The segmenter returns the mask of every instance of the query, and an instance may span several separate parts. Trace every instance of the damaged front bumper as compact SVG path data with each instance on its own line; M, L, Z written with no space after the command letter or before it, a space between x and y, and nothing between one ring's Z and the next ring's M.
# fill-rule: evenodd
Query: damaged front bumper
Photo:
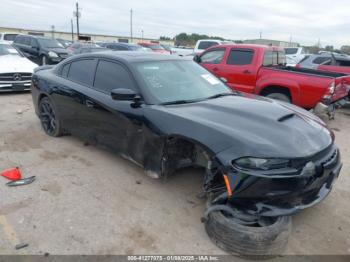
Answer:
M291 215L301 210L315 205L323 200L330 192L335 181L339 175L342 165L339 150L333 145L310 159L298 160L300 165L299 172L294 176L277 175L268 171L263 174L245 170L240 170L232 166L229 170L227 170L225 175L227 179L226 187L232 191L227 194L229 196L228 200L231 205L247 214L257 216L265 216L269 217Z
M348 100L344 98L333 102L321 102L317 103L317 104L313 110L313 112L317 115L321 115L326 114L330 116L333 116L335 112L335 110L345 105L347 101Z

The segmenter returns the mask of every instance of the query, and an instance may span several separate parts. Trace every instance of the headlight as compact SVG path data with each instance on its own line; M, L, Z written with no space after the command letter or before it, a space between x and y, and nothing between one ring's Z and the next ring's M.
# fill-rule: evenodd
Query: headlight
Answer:
M58 56L55 52L49 51L48 54L50 57L58 57Z
M286 168L289 166L290 162L289 160L283 159L266 159L249 157L246 157L233 161L233 164L239 167L244 169L261 170L268 170Z

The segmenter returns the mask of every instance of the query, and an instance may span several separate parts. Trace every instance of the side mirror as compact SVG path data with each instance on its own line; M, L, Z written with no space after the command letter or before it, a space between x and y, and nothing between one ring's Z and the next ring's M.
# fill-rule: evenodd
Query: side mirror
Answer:
M193 58L194 61L198 63L200 63L200 57L197 53Z
M126 101L133 101L139 97L139 95L134 91L130 89L122 88L118 88L120 89L113 89L111 92L111 96L113 100Z

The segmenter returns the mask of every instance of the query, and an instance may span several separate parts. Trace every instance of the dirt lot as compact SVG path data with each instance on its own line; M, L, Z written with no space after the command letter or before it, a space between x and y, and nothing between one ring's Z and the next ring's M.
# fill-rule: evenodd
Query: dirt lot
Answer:
M225 254L210 241L200 221L205 202L195 197L201 187L201 173L192 169L183 171L174 176L166 183L147 177L141 169L128 161L96 147L88 146L75 137L51 138L43 134L33 110L30 93L0 95L0 170L18 165L26 177L34 175L38 178L33 184L11 189L4 184L8 181L0 177L0 254L42 254L47 252L53 254ZM330 123L336 134L336 140L341 150L344 166L342 173L331 195L321 204L293 217L293 229L287 253L292 254L350 254L350 111L350 107L339 111L335 120ZM29 247L16 251L13 247L20 242L28 243Z

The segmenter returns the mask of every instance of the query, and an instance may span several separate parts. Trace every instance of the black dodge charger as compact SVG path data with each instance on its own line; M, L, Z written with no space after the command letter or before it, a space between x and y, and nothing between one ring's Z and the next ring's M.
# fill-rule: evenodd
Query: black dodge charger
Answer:
M35 109L44 130L49 136L59 136L69 134L79 136L85 141L106 147L141 165L151 177L166 178L180 168L191 166L203 167L204 173L203 191L215 196L211 203L228 204L240 213L239 218L249 220L253 217L277 217L289 215L318 203L327 196L340 172L341 166L339 151L334 143L334 135L318 117L298 107L282 102L232 91L224 83L194 62L173 56L136 52L108 52L80 55L68 59L55 66L48 66L37 69L32 80L32 93ZM266 225L266 221L259 221L261 225Z

